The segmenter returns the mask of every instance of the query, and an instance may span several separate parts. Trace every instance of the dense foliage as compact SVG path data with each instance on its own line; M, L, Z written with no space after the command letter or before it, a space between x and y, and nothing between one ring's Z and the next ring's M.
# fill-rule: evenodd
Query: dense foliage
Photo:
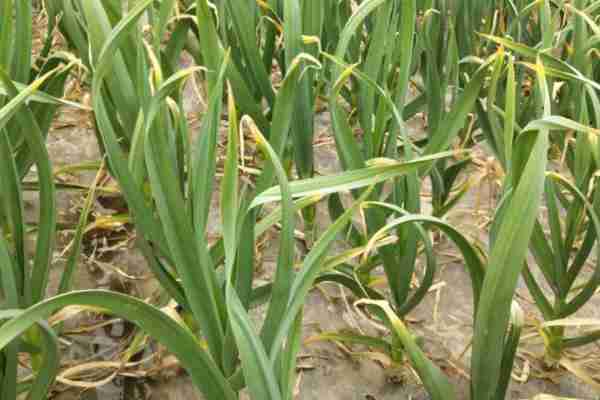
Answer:
M209 399L236 399L245 387L253 400L292 400L305 299L316 282L333 282L343 285L369 317L388 327L390 340L340 334L335 340L370 344L409 361L433 400L454 398L451 382L421 349L403 319L430 291L439 264L434 237L447 237L458 249L471 281L473 296L473 343L471 359L471 399L504 400L523 326L523 313L513 297L521 276L546 323L540 327L549 366L559 366L564 351L600 339L600 330L577 337L567 336L568 319L590 301L600 285L599 223L600 107L599 88L600 2L589 0L212 0L48 0L42 3L49 23L42 48L33 54L33 1L0 0L0 276L2 300L0 339L0 399L12 399L24 391L30 400L45 399L60 366L59 326L44 321L71 304L125 318L168 348L187 370L197 388ZM111 176L118 184L137 235L136 243L167 298L177 302L180 312L169 316L158 305L112 291L76 290L73 280L95 187L89 193L57 294L47 289L56 235L56 184L45 141L59 107L87 107L62 99L74 68L85 71L79 78L90 92L96 137ZM470 169L472 149L483 149L501 166L501 192L489 229L489 243L484 250L445 218L470 188L459 177ZM334 139L340 169L336 174L322 176L315 174L317 118L324 113L331 118L326 133ZM260 236L277 224L278 261L272 281L256 286L256 252ZM23 193L25 176L35 172L40 205L34 257L27 256ZM200 82L206 106L198 129L188 123L182 90L191 77ZM208 240L209 212L215 193L219 199L221 236L214 244ZM18 382L19 353L27 353L34 381ZM258 330L248 313L258 304L267 304L264 320ZM423 114L427 123L424 133L412 133L407 122ZM317 207L324 202L332 223L325 228L316 221ZM387 290L375 289L378 267L382 267ZM302 229L306 254L297 252L296 229ZM249 154L257 166L250 174L244 163ZM183 54L194 59L193 67L180 66ZM422 197L422 188L430 188L431 198Z

